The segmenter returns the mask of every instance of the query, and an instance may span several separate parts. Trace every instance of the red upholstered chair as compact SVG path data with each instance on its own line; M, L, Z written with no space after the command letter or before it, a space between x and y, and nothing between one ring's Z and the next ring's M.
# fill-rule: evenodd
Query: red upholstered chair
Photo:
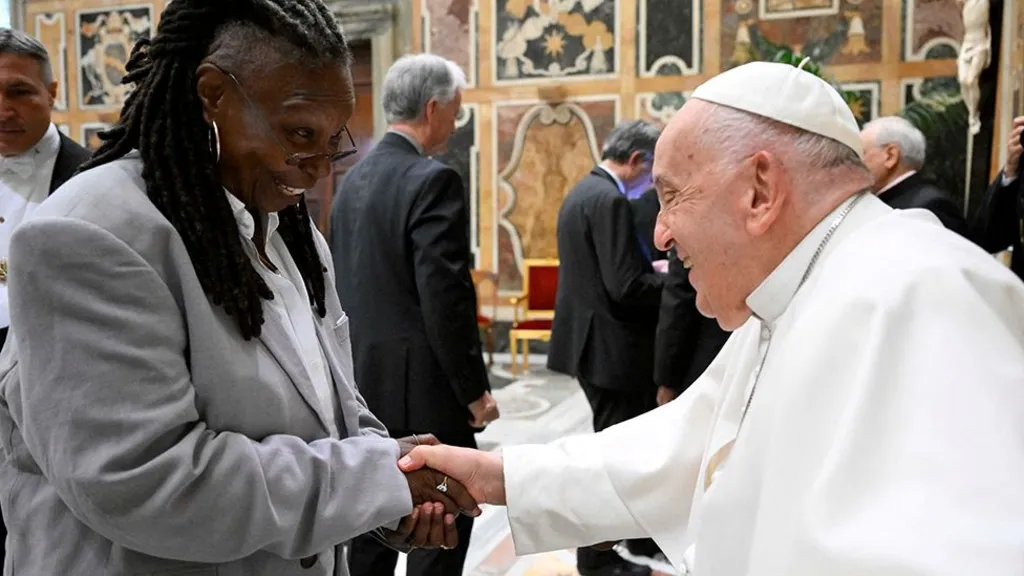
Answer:
M488 366L493 365L494 342L494 325L497 318L498 298L498 276L495 272L480 270L474 270L471 272L477 298L477 316L478 328L484 337L488 358Z
M559 259L525 259L524 263L525 271L524 283L525 289L523 293L511 300L515 313L514 322L509 334L511 358L511 371L514 376L518 374L517 353L522 343L523 370L529 370L529 341L534 340L546 342L550 340L557 291L559 264Z

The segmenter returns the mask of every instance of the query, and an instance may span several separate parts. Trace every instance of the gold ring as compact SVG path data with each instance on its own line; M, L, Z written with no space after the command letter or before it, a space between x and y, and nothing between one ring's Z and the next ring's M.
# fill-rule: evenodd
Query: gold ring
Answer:
M417 446L420 446L420 442L418 439L418 435L414 434L413 435L414 441Z

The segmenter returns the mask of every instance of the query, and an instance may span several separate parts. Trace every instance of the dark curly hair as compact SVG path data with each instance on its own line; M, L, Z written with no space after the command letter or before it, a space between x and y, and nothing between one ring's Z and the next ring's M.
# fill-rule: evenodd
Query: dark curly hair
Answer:
M308 63L351 65L351 52L331 11L319 0L175 0L166 7L154 38L140 40L131 53L123 83L136 85L124 104L118 124L101 134L102 145L80 171L112 162L137 148L143 161L143 175L149 198L181 235L205 294L235 319L245 340L259 336L264 318L262 299L273 299L273 294L252 265L244 250L234 218L222 187L210 141L210 126L206 123L197 90L197 69L204 59L232 42L228 37L268 36ZM310 298L321 317L326 316L324 264L319 259L305 199L279 213L279 231L304 280ZM234 57L251 60L266 46L236 41L243 51Z

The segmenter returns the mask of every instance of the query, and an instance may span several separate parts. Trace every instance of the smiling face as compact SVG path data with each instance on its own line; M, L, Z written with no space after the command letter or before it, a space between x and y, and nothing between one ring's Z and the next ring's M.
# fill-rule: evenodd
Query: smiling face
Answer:
M29 56L8 53L0 54L0 155L7 156L22 154L37 144L50 126L52 109L56 92L56 82L46 83L40 63Z
M207 122L216 122L220 143L220 159L218 165L225 186L249 207L265 213L276 212L297 203L300 195L332 172L330 156L350 144L344 130L354 110L355 97L349 68L340 65L310 66L280 58L257 71L241 70L237 72L207 62L198 69L198 89ZM295 163L295 157L310 157Z
M733 330L745 323L751 312L744 301L764 277L757 244L778 216L784 195L779 193L779 166L777 160L765 151L739 158L722 158L726 151L706 139L704 124L712 105L692 99L667 127L658 142L654 162L654 179L661 205L655 232L655 242L662 251L674 247L690 272L689 278L697 293L697 307L704 316L715 318L724 329Z

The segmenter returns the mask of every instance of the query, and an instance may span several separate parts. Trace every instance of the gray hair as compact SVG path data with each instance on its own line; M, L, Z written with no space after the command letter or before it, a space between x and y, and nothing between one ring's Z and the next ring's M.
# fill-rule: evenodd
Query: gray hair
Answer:
M0 54L11 54L30 57L38 62L43 82L48 85L54 81L54 75L49 55L45 47L36 39L22 32L8 28L0 28Z
M413 122L421 118L429 101L433 99L443 104L448 104L455 98L457 91L464 88L467 84L465 74L458 65L451 61L433 54L414 54L401 57L391 66L383 82L382 93L382 103L387 123L392 124L406 122Z
M787 157L797 158L803 167L821 170L853 167L868 171L857 151L848 146L830 138L794 127L765 117L722 105L713 105L710 113L705 116L701 129L701 140L723 148L722 162L734 161L762 150L776 150L782 146L786 147Z
M660 129L652 123L644 120L633 120L619 123L603 143L601 154L601 160L610 160L620 163L626 163L634 153L639 152L644 153L653 158L656 143L660 135Z
M901 152L901 162L912 170L919 170L925 165L927 145L925 136L919 129L906 119L898 116L887 116L872 121L865 125L864 130L872 130L874 134L874 142L876 146L895 145Z

